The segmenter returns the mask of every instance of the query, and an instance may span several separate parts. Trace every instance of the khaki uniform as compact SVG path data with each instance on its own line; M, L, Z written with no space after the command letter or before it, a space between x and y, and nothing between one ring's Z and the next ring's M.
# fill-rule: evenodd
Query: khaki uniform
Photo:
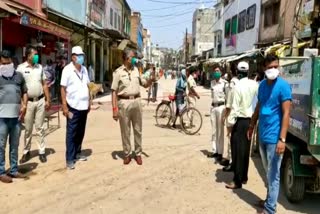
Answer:
M211 140L213 149L213 153L218 153L219 155L223 155L224 151L224 127L222 123L222 117L224 113L225 110L226 92L227 81L224 80L220 78L218 82L215 80L211 81L211 91L212 103L210 112L210 116L212 128L212 136Z
M188 102L190 107L194 107L195 109L196 105L196 95L192 93L191 92L192 87L194 89L195 89L197 85L192 75L189 75L188 80L187 78L187 83L188 93L189 91L188 96Z
M31 143L32 139L33 125L35 124L37 139L39 154L45 154L45 143L44 138L45 134L43 125L45 116L45 101L42 81L46 81L46 77L44 73L41 65L36 65L32 67L26 62L19 65L16 71L21 72L25 80L28 90L28 95L29 101L28 101L26 114L24 120L25 127L24 144L24 155L31 150Z
M122 138L123 150L126 156L129 156L131 153L131 145L130 141L131 123L133 128L134 135L135 155L140 156L142 152L142 106L140 96L140 86L145 86L148 82L143 78L141 77L139 71L135 66L133 69L129 70L124 66L120 66L113 74L113 80L111 89L117 92L118 98L119 120ZM128 98L130 99L123 99Z

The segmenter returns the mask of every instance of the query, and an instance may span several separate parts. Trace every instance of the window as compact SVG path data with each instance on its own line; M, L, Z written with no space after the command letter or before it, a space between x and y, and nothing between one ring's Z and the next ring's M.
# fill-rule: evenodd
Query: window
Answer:
M255 24L256 8L256 4L255 4L251 6L247 9L247 16L246 29L248 30L254 28Z
M228 19L227 21L226 19L225 26L225 38L228 38L230 36L231 30L231 22L230 24L231 20L232 19Z
M215 34L214 39L214 47L217 47L217 36Z
M114 13L114 28L117 29L118 28L117 25L117 13Z
M268 27L279 23L279 16L280 2L276 2L272 4L265 7L264 10L264 27Z
M236 15L232 17L231 26L231 35L233 35L237 34L238 22L238 16Z
M113 26L113 10L114 9L110 8L110 25Z
M222 18L221 17L221 11L219 9L218 14L218 19Z
M239 14L238 21L238 33L240 33L244 31L245 31L246 27L246 10L244 10Z

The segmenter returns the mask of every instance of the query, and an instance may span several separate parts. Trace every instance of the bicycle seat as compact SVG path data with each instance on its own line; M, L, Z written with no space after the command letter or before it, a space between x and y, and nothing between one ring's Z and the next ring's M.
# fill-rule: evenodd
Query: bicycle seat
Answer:
M169 95L168 97L170 101L174 101L176 98L177 97L173 95Z

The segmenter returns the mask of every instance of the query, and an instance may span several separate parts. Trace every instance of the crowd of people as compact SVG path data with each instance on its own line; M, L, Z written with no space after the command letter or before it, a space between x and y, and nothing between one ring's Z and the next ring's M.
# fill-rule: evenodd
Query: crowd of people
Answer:
M231 189L239 189L248 182L249 157L250 153L252 135L258 121L259 148L265 170L267 177L267 192L266 199L256 203L262 208L262 214L274 214L276 211L276 206L279 192L280 182L280 167L285 148L286 137L289 125L289 121L290 107L292 98L290 85L283 79L279 75L279 58L274 55L267 55L264 61L265 73L264 71L265 78L263 79L258 75L253 78L250 74L249 64L244 61L240 62L236 65L231 67L231 73L227 74L225 79L225 73L219 65L214 65L210 74L211 80L211 88L212 104L210 112L210 116L212 128L212 152L208 154L208 158L216 158L217 162L224 166L222 171L229 172L233 172L233 182L227 185L226 188ZM224 147L228 148L227 157L223 157L224 151ZM225 130L226 128L228 138L225 138Z
M242 61L231 67L231 72L226 74L218 64L213 66L210 72L211 86L211 101L210 117L212 128L211 144L212 152L208 154L208 158L214 158L223 166L223 171L234 173L233 182L225 186L229 189L237 189L248 183L249 158L252 133L258 122L259 143L262 160L267 176L267 194L265 200L258 202L263 208L262 213L275 213L280 183L280 168L285 146L287 132L289 125L289 117L291 101L291 89L288 83L279 76L279 58L274 55L267 55L264 62L265 72L265 79L250 75L249 63ZM40 160L43 164L47 161L45 151L46 147L43 123L46 111L50 108L52 95L50 88L56 80L50 73L52 62L48 61L44 69L39 63L39 56L36 48L30 47L26 50L27 60L15 69L10 52L5 50L1 52L0 73L0 182L11 183L13 178L25 178L25 175L18 172L18 149L22 122L25 128L23 155L19 163L25 163L30 159L30 155L33 127L35 125ZM127 48L123 52L123 65L113 72L112 93L112 102L113 120L119 121L121 132L123 149L125 156L123 163L127 165L134 158L138 165L142 165L142 109L140 93L140 86L148 88L152 85L157 85L158 76L151 64L146 75L142 76L136 66L135 52ZM71 62L64 67L60 79L62 107L63 113L67 120L66 129L66 165L68 169L74 169L77 161L86 161L87 157L81 153L83 139L85 134L87 116L90 111L91 103L89 89L90 77L84 63L85 54L80 46L72 47ZM177 117L185 101L194 107L200 96L197 92L196 75L195 71L184 69L177 73L176 95ZM10 169L8 173L5 169L5 147L9 138ZM131 124L134 132L134 155L132 152L130 140ZM228 149L227 156L223 157L225 145Z

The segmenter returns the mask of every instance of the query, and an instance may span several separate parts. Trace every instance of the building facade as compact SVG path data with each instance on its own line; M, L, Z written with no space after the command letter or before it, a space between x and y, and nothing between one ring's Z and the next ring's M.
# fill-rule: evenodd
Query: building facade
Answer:
M137 44L138 50L141 54L143 51L143 27L142 23L141 14L140 12L133 12L131 16L131 35L130 37L132 41L136 44Z
M214 47L213 54L214 57L218 57L222 55L222 40L224 33L224 24L223 20L224 8L223 2L222 0L218 0L215 5L214 8L214 19L212 20L213 24L214 43Z
M147 29L143 29L143 42L144 46L143 51L144 60L147 62L151 62L151 47L152 49L151 44L152 46L151 39L151 34L149 30Z
M261 11L261 0L231 0L227 1L225 0L224 3L223 21L224 23L224 33L222 41L222 56L226 56L231 55L238 54L254 49L259 37L260 9Z
M214 13L214 9L212 8L199 8L201 9L196 9L193 15L192 32L192 36L193 40L192 45L192 55L201 55L203 51L205 51L213 48L214 44L213 27Z

